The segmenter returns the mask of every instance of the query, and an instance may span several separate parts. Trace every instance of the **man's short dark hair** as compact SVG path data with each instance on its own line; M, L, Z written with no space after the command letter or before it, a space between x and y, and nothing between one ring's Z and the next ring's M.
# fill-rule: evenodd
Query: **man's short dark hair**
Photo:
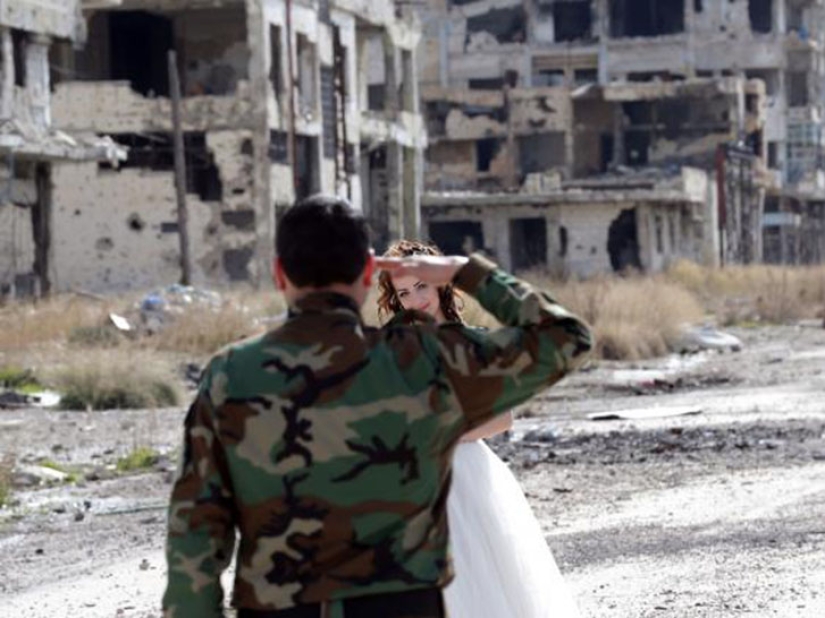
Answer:
M338 283L350 284L356 281L366 265L370 249L369 228L364 218L354 210L346 199L327 195L315 195L299 201L285 212L278 223L276 238L276 251L285 272L292 283L299 287L323 287Z

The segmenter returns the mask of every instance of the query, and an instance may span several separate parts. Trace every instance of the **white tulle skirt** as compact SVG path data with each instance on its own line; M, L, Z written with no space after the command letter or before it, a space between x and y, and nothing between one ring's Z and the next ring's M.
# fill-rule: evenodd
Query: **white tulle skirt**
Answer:
M507 466L482 441L461 444L455 452L452 489L448 501L448 512L452 552L456 577L444 591L449 618L578 618L579 614L574 600L565 584L529 505L517 481Z

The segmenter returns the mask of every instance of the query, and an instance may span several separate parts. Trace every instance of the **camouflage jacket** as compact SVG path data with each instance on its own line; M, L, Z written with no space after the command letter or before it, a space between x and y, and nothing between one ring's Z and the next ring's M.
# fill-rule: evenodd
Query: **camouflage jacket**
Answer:
M381 329L365 327L354 301L338 294L320 293L303 298L280 327L260 337L237 344L211 360L185 422L184 443L179 472L171 496L167 545L168 583L163 603L167 616L220 616L223 596L219 578L233 554L236 528L240 539L232 604L249 609L280 609L303 604L444 585L451 579L446 511L453 451L462 435L551 385L578 364L592 346L588 327L547 296L475 255L457 274L454 282L506 326L493 332L453 325L393 323Z

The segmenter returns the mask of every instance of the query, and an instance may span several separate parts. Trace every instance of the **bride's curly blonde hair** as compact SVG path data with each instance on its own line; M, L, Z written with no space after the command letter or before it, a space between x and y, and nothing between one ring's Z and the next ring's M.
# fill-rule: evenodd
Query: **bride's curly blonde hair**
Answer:
M377 302L379 318L383 321L402 311L403 307L398 297L390 276L388 272L380 272L378 280L378 287L379 295ZM393 243L383 255L385 257L406 257L416 255L424 255L439 256L444 254L433 245L418 241L410 240L401 240ZM460 302L457 291L451 284L437 289L440 307L446 321L453 322L462 322Z

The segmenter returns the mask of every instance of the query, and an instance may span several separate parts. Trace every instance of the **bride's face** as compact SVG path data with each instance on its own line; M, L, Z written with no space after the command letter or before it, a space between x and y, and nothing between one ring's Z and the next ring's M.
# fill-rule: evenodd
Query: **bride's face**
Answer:
M410 275L393 277L392 282L399 302L405 310L415 309L426 313L435 318L437 322L444 322L444 317L440 305L437 288Z

